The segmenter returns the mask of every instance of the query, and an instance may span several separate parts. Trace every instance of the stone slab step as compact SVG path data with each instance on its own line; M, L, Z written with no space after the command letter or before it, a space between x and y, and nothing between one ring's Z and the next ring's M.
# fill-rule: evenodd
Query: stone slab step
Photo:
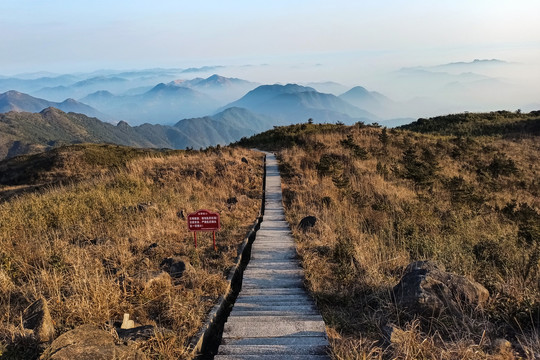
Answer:
M300 321L323 321L322 316L317 314L318 315L312 315L296 314L294 315L267 316L259 316L255 315L248 318L240 316L233 316L228 318L227 322L231 323L236 322L244 322L248 321L261 322L273 322L280 321L278 322Z
M282 260L285 259L289 259L293 260L298 258L296 252L292 252L282 253L262 252L255 254L252 253L251 259L265 259L263 260L272 259L278 259Z
M275 251L273 252L291 251L291 250L295 251L295 247L293 245L289 244L273 244L269 243L267 244L261 244L253 245L252 248L252 252L255 248L256 250L265 251Z
M248 289L253 288L251 289L266 288L274 288L277 286L284 288L298 288L303 287L303 282L300 280L287 280L275 281L259 279L260 280L251 280L247 281L243 284L242 289Z
M306 294L292 294L270 295L272 296L264 295L245 295L241 294L238 296L236 301L241 302L276 302L280 301L287 302L291 302L303 300L309 301L313 302L310 296Z
M270 241L267 243L253 244L251 249L261 249L261 250L265 249L272 250L272 249L277 252L287 250L295 250L295 248L293 244L289 243L288 244L284 243L276 243L272 244Z
M245 282L248 284L251 282L262 282L264 283L273 282L277 284L280 282L292 282L302 284L302 277L296 274L286 274L288 273L281 274L277 273L271 274L267 274L251 273L249 279ZM283 286L286 287L291 287L289 286Z
M318 321L280 322L265 324L265 327L249 326L249 320L243 323L225 323L223 334L223 338L267 337L286 336L325 336L325 326L323 321Z
M225 355L263 355L267 354L278 355L284 354L293 355L326 355L328 350L326 346L296 344L298 345L220 345L220 354Z
M293 345L297 345L304 344L302 345L321 346L329 346L329 343L326 337L322 336L312 336L314 337L304 336L300 337L296 336L292 336L290 337L270 337L250 338L246 338L238 339L230 338L222 339L222 344L227 345Z
M285 304L281 305L273 304L266 305L258 304L235 304L230 315L234 315L235 312L248 311L285 311L289 312L294 311L300 313L304 311L306 312L315 311L317 310L315 306L311 303L303 305Z
M282 302L280 303L274 302L263 305L259 305L262 303L239 303L235 310L233 307L234 313L231 313L231 316L235 316L236 314L241 315L240 312L250 312L263 311L284 312L283 315L300 314L305 314L318 311L313 303L305 302L307 303L286 303Z
M281 270L298 271L303 276L304 271L299 265L299 264L295 262L291 262L287 264L281 261L277 261L273 262L255 262L250 266L247 267L246 271L265 270L271 267L275 270Z
M249 269L244 272L243 279L250 280L257 278L261 278L266 279L274 277L287 277L292 278L303 279L303 272L296 269L277 269L273 270L257 269Z
M245 269L244 273L253 271L264 272L276 272L278 271L294 273L301 275L303 275L304 271L299 265L299 263L295 261L291 261L287 259L280 259L272 260L253 260L253 266L249 266ZM288 264L284 261L289 261L289 264Z
M287 269L265 268L267 269L260 267L248 267L244 272L244 277L247 273L249 276L254 275L262 274L260 275L283 274L289 274L293 275L300 276L303 274L303 270L299 268L293 269Z
M306 294L306 291L302 288L290 288L272 287L261 289L257 288L251 289L242 288L240 295L249 296L268 296L281 295L285 294L290 295Z
M237 311L228 318L230 319L233 317L241 317L262 316L281 316L304 315L319 315L318 310L313 310L307 311L305 310L300 312L294 309L292 310L264 310L242 311Z
M249 263L247 267L248 268L252 267L273 266L285 266L287 265L296 267L300 267L300 265L299 261L284 260L280 260L278 259L274 260L268 259L270 260L255 260Z
M213 358L216 360L276 360L329 360L330 358L326 355L299 355L283 354L281 355L217 355Z
M267 297L261 296L249 296L251 297L246 296L238 297L236 301L238 303L254 303L258 304L281 303L293 304L304 303L314 304L314 302L309 296L305 295L282 295L278 296Z

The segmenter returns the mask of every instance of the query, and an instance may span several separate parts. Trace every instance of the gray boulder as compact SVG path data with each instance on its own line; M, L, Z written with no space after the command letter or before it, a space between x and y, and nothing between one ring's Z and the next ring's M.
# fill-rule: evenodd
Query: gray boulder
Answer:
M417 261L408 265L402 278L398 284L393 288L393 294L397 305L411 313L427 316L436 316L445 313L458 317L462 315L462 309L464 306L476 308L483 306L487 301L489 297L489 293L487 289L477 282L468 279L462 276L446 272L442 266L430 261Z
M23 311L23 327L27 329L33 330L34 336L40 343L52 341L55 334L55 330L46 300L42 296Z
M94 325L82 325L59 336L45 351L40 358L42 360L71 360L75 359L82 360L94 360L133 359L142 360L146 358L143 354L134 349L124 345L116 345L114 336L109 332L105 331Z

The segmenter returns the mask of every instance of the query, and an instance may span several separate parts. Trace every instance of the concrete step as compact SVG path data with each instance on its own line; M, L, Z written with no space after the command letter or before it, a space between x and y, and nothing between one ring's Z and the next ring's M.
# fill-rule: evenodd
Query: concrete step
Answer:
M313 302L310 296L306 294L292 294L270 295L272 296L264 295L246 295L240 294L235 301L240 302L279 302L277 301L291 302L303 300Z
M270 337L248 338L237 339L231 338L226 338L222 339L222 344L227 345L299 345L324 346L328 346L329 344L328 340L323 336L312 336L314 337L304 336L300 337L296 336L286 337Z
M244 272L249 271L257 270L258 271L266 271L270 272L282 270L285 271L296 271L299 275L303 275L303 268L299 267L299 262L295 260L285 259L269 259L265 260L259 259L252 259L253 263L247 266Z
M305 345L300 343L295 345L220 345L220 354L225 355L266 355L264 354L280 355L284 354L291 355L326 355L328 350L326 346L312 345Z
M229 320L234 317L243 317L264 316L275 316L277 317L282 316L313 315L320 315L318 310L304 310L300 312L296 309L290 310L250 310L236 311L234 315L229 316Z
M269 297L266 302L263 297L256 296L258 297L252 298L244 297L237 299L236 304L284 304L289 305L308 304L313 305L314 301L308 297L298 298L295 296L273 297Z
M304 312L317 311L316 307L312 303L304 305L295 305L285 304L281 305L275 304L266 305L256 304L235 304L232 310L235 313L231 313L232 316L234 316L236 312L247 311L253 312L254 311L274 311L293 312L300 313Z
M268 296L288 294L291 295L306 294L305 289L301 288L289 288L275 287L273 288L263 288L259 289L255 288L253 289L249 289L243 288L240 294L247 296L254 296L252 295L261 296Z
M225 323L223 334L223 338L269 337L286 336L325 336L325 326L323 321L307 321L287 322L265 323L263 327L257 326L249 326L253 323L248 320L246 322L230 323L229 322Z
M274 288L278 286L282 288L296 288L303 287L303 281L294 279L295 280L285 280L277 281L258 279L244 281L241 289L247 289Z
M328 355L294 355L290 354L274 355L264 355L260 354L256 355L219 355L219 354L214 357L215 360L329 360Z
M301 302L270 302L266 303L256 302L239 302L235 304L236 308L235 310L233 306L233 310L238 311L280 311L289 308L292 310L302 311L316 308L313 302L305 301Z
M244 316L236 316L228 317L227 323L252 321L257 322L270 322L281 321L285 322L290 321L323 321L322 316L317 314L318 315L314 315L294 314L296 315L264 316L260 316L254 315L249 317L249 319Z
M295 250L291 248L280 251L273 250L267 249L257 249L256 247L252 249L251 259L258 260L258 259L265 260L280 260L293 259L297 259L297 254Z
M303 278L303 271L300 269L273 269L253 268L249 268L244 271L244 278L253 277L259 277L263 278L274 277L295 277L301 279Z

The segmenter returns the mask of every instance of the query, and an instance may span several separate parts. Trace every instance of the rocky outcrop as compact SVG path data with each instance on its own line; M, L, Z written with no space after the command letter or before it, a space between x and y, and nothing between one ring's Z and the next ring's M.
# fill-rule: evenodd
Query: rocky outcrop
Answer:
M23 324L24 328L32 330L35 338L41 343L52 341L55 334L55 330L46 300L42 297L29 306L23 313Z
M393 289L393 294L397 305L410 313L428 316L436 316L445 313L456 316L462 316L462 310L464 306L476 308L481 307L485 304L489 297L489 293L487 289L480 284L470 280L462 276L447 272L442 266L430 261L417 261L408 265L401 280Z
M59 336L45 351L40 358L42 360L71 360L75 359L82 360L99 360L128 359L144 360L146 357L135 349L124 345L116 345L114 336L109 332L105 331L94 325L82 325Z

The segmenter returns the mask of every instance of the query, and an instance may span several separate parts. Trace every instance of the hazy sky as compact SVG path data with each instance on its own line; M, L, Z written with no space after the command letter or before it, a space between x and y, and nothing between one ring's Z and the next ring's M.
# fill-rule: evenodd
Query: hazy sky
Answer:
M407 66L424 65L492 58L528 64L538 69L540 62L540 1L536 0L327 0L231 0L188 0L0 0L0 75L7 75L23 72L45 71L62 72L84 71L106 68L122 69L156 67L185 67L209 65L251 65L270 64L275 71L252 71L250 80L269 81L272 76L278 81L295 76L300 80L342 80L352 74L365 74Z

